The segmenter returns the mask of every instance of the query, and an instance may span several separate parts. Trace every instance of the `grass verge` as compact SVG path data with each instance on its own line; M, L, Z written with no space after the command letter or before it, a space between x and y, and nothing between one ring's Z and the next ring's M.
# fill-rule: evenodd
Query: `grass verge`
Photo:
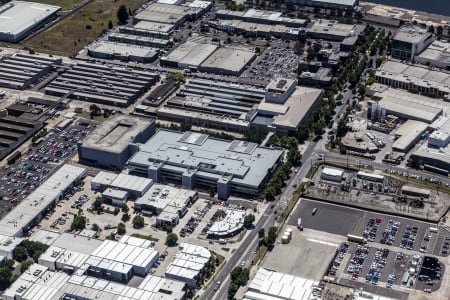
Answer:
M40 52L70 56L74 55L79 52L82 48L93 41L108 29L109 19L115 25L117 25L117 11L120 6L124 5L133 11L140 7L140 6L148 1L145 0L94 0L68 17L40 33L24 43L24 46L32 48L36 51Z

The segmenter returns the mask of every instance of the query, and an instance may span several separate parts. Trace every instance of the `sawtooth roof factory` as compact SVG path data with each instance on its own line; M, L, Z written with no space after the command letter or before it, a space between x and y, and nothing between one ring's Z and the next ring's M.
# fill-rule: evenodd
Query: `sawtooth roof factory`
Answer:
M158 109L157 113L158 118L162 119L188 123L215 128L240 132L248 128L255 112L256 105L260 103L264 98L265 93L264 89L248 85L231 83L222 81L216 81L205 79L191 78L175 97L170 98L164 106Z
M40 77L48 75L54 68L56 66L61 64L62 60L38 55L33 55L21 53L16 53L15 55L4 57L0 63L0 86L16 89L20 89L22 90L28 88L32 84L36 82Z
M46 94L57 96L66 96L72 99L109 105L123 107L127 107L150 88L159 78L159 75L133 69L127 69L105 65L83 63L79 63L63 73L50 83L45 89Z
M426 93L433 94L438 97L447 97L450 91L449 84L450 86L450 74L441 70L434 70L428 67L417 65L413 65L400 62L387 60L378 69L375 74L377 81L390 87L411 90L416 90L421 93Z
M283 151L279 150L260 147L256 144L239 140L229 141L212 138L205 134L190 132L181 133L164 130L160 130L145 145L140 145L139 150L128 162L129 172L147 176L156 182L167 181L174 181L189 189L199 186L207 187L216 186L219 199L225 199L232 193L257 197L261 191L268 176L279 162Z
M104 167L116 169L122 169L129 158L137 151L137 146L132 144L145 142L155 133L156 127L154 121L126 115L116 115L103 123L95 129L93 133L86 138L83 142L78 144L78 153L80 162L82 162Z
M60 10L60 7L41 3L20 1L10 1L0 7L0 40L11 42L17 42L44 25L56 17L56 13Z
M296 19L280 16L283 14L280 12L269 11L250 9L246 11L221 10L215 11L216 18L223 19L241 20L243 21L260 24L277 25L284 25L290 27L301 27L305 26L307 20L301 19Z
M322 99L322 92L318 89L296 86L296 81L288 78L279 78L269 83L265 89L253 86L226 82L216 80L198 79L194 78L189 80L176 96L169 99L164 106L156 111L158 118L171 121L184 122L196 125L239 132L246 130L253 126L266 130L271 129L281 134L286 134L297 129L309 115L313 109L319 105Z
M185 295L184 286L187 281L192 280L188 276L201 274L204 267L210 261L210 253L205 248L188 244L182 244L182 249L177 258L191 263L179 268L178 280L155 276L147 274L150 268L159 259L159 253L154 249L151 241L124 235L119 241L101 240L65 233L61 234L48 232L42 236L54 235L48 249L39 259L39 264L34 264L14 282L12 286L3 293L3 298L8 300L21 299L35 300L44 299L54 300L70 298L75 299L118 299L126 300L147 299L157 299L164 300L183 299ZM135 275L143 277L137 285L130 286L125 284Z

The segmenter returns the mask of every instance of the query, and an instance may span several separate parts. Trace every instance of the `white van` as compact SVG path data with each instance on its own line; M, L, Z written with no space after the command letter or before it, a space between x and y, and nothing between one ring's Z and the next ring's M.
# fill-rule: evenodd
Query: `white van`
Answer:
M438 228L436 227L430 227L429 230L431 233L438 233Z

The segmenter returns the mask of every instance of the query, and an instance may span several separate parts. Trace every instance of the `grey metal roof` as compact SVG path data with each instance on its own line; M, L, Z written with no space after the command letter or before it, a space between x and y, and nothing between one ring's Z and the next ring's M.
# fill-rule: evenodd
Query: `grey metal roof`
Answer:
M228 150L231 141L221 140L209 137L200 145L184 143L179 141L181 133L164 130L160 130L145 144L140 146L140 150L129 160L128 164L131 165L135 164L143 166L149 166L156 162L164 162L163 168L174 165L185 171L192 169L196 169L212 176L226 174L233 175L232 182L235 182L252 186L258 186L262 182L266 175L268 170L274 165L283 151L279 150L257 147L250 153L238 153Z

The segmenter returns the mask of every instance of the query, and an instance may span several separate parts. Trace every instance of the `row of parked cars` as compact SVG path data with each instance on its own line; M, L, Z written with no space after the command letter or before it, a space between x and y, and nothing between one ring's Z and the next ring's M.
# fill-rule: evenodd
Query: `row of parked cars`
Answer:
M404 233L402 237L402 242L401 240L400 248L405 248L409 250L411 250L413 249L416 238L418 231L418 227L407 224L407 226Z
M351 273L352 274L351 279L353 280L357 280L362 269L365 260L368 255L370 250L370 246L364 245L358 245L355 252L353 256L350 260L350 262L346 270L347 273Z
M400 225L400 223L399 221L395 221L389 220L389 221L384 232L382 234L380 241L381 244L393 245Z
M333 263L333 265L330 269L328 274L331 276L335 276L336 274L336 272L339 268L345 255L348 251L349 247L349 244L346 242L340 246L339 252Z
M363 237L367 239L368 241L373 242L375 241L376 236L379 226L382 221L382 219L378 218L370 218L363 232Z
M366 283L370 283L374 285L377 285L384 268L387 262L387 258L389 254L389 250L387 249L379 248L376 252L372 263L366 276Z

